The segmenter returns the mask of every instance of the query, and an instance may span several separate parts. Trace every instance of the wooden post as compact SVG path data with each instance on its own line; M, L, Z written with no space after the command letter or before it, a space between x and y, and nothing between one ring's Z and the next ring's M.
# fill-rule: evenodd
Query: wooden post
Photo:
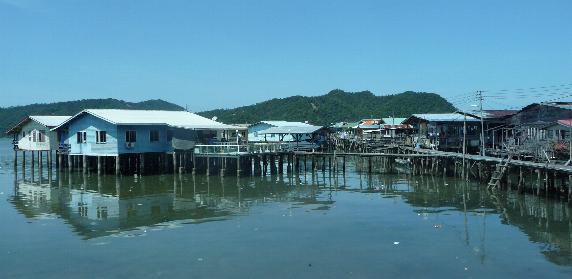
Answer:
M52 150L49 150L48 153L48 170L51 175L52 167L52 162L53 164L52 159L53 159L52 156Z
M88 156L84 155L82 157L82 170L84 174L87 173L87 157Z
M211 160L209 156L207 154L207 175L208 177L211 173Z
M237 172L237 176L240 176L241 172L241 164L240 166L241 161L241 157L238 155L236 160L237 162L237 168L236 166Z
M146 154L142 153L139 155L140 159L139 158L140 165L139 170L140 168L140 173L142 176L145 172L145 155Z
M370 173L371 175L372 171L372 157L370 157L372 156L368 157L368 173Z
M58 171L61 172L63 171L63 156L59 151L58 153Z
M68 154L67 156L68 160L67 165L68 165L68 169L70 172L73 168L73 164L72 155Z
M102 164L101 163L101 156L97 156L96 159L97 157L97 174L100 175L101 175Z
M43 182L42 181L43 169L42 154L43 156L42 151L38 151L38 169L38 173L39 183Z
M342 170L344 174L346 170L346 156L343 156Z
M14 169L18 168L17 167L18 161L18 152L15 148L14 153L14 161L13 159Z
M548 195L549 185L549 175L547 170L545 173L545 194Z
M115 158L115 171L116 175L120 175L120 163L121 163L120 159L120 155L118 153Z
M523 193L523 182L524 182L522 166L520 166L519 169L519 180L517 188L518 188L518 193Z
M569 175L568 180L569 180L568 187L568 204L571 205L572 205L572 175Z
M22 171L23 175L25 175L26 159L26 151L22 151Z
M173 172L176 173L177 167L177 156L175 151L174 150L172 155L173 163Z
M541 176L541 171L538 169L536 170L537 174L537 190L536 192L538 196L540 193Z

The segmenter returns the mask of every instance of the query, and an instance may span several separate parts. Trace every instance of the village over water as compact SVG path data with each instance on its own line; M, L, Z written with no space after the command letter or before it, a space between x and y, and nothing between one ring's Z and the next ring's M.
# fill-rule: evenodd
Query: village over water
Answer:
M263 172L282 172L285 161L288 173L300 171L301 159L306 167L310 159L314 168L328 160L328 168L345 168L346 157L351 156L366 160L370 171L380 159L385 169L398 163L414 172L430 171L488 182L487 188L515 187L521 192L549 193L571 197L570 182L572 153L570 140L572 127L572 102L550 102L529 105L520 110L486 110L467 112L414 114L403 118L392 117L365 119L354 122L340 122L327 126L317 126L310 123L273 120L260 121L252 124L225 124L185 111L98 109L86 109L72 116L32 115L25 118L6 132L13 137L14 165L25 168L27 160L33 169L56 167L60 171L77 169L86 172L144 175L162 173L224 173L232 171L240 176ZM518 177L511 181L511 174Z

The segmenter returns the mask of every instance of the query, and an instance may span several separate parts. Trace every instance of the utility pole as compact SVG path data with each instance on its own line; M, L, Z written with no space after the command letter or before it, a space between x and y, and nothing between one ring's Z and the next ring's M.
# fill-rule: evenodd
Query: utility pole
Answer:
M463 131L463 166L462 175L464 180L465 178L465 173L466 165L465 161L466 153L466 131L467 133L466 126L466 113L462 113L464 114Z
M484 129L483 110L483 94L482 96L483 91L479 90L475 93L477 93L477 97L479 101L480 108L480 112L481 130L481 155L483 156L487 155L485 153L485 142Z

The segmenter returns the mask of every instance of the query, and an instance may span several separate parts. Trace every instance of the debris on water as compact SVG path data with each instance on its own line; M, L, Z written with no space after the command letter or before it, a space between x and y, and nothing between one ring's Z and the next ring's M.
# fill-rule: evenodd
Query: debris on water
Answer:
M4 195L4 192L0 192L0 195Z
M399 242L393 242L394 245L399 245L401 243Z
M468 267L464 267L464 270L467 271L468 269Z
M435 224L434 227L435 228L440 229L438 228L442 228L442 225L440 224Z
M136 204L139 206L142 206L142 204L140 203Z
M197 258L198 259L196 260L201 262L205 259L201 258Z
M312 267L312 264L310 263L307 265L310 267Z

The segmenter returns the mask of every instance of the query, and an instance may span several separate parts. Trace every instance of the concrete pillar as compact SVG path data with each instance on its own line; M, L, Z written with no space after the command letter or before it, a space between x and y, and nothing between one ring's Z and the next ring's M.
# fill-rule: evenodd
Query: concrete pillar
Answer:
M85 175L87 172L87 157L86 155L82 155L82 171Z

